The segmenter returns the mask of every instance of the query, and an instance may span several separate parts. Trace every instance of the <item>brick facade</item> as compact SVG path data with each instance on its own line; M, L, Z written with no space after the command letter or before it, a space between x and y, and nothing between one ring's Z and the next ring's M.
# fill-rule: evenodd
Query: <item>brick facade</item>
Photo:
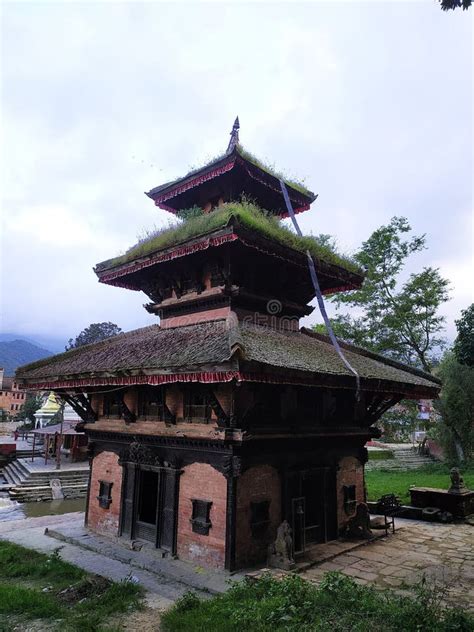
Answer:
M339 462L339 468L337 474L337 513L338 531L342 532L350 519L354 515L354 511L347 513L344 504L344 486L355 485L355 489L356 503L365 502L364 471L364 467L356 457L344 457Z
M122 482L123 468L118 463L118 456L112 452L101 452L93 459L91 471L91 483L88 507L87 522L88 527L94 531L108 535L118 535L120 522ZM108 509L100 507L98 499L100 486L100 481L104 481L113 483L111 490L111 498L112 500Z
M237 480L237 502L236 543L236 559L237 567L244 567L257 562L265 561L268 544L275 539L277 529L282 520L281 515L281 484L280 477L275 468L267 465L259 465L249 469ZM251 503L258 503L266 500L270 501L269 510L269 517L270 523L264 534L258 537L252 536L251 525Z
M223 568L225 561L226 521L227 482L224 476L208 464L195 463L185 467L180 478L178 522L177 533L177 549L178 557L211 567ZM190 520L192 516L192 499L197 499L211 501L210 520L212 525L207 536L193 532Z
M8 417L13 417L20 413L21 409L25 402L26 394L24 390L20 391L17 381L13 378L4 376L4 369L0 367L0 409L3 409Z
M231 311L229 306L222 307L180 316L175 316L161 319L160 325L163 329L184 326L215 320L219 320L227 317Z

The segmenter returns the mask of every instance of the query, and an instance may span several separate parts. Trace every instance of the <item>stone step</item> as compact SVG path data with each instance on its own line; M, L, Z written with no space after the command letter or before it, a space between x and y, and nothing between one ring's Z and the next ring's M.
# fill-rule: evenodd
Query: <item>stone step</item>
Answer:
M52 489L49 485L47 486L29 486L31 487L26 486L16 487L15 489L11 490L11 494L14 495L21 493L32 491L37 491L39 492ZM67 490L80 489L87 488L87 485L81 485L69 485L61 486L61 490Z

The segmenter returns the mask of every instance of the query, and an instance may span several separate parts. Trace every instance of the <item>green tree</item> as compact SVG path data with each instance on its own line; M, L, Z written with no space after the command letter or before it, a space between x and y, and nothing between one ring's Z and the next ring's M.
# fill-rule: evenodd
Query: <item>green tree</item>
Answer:
M439 400L434 403L442 418L440 432L440 438L449 457L461 462L472 458L474 443L474 368L458 362L454 353L451 351L446 353L439 367L439 375L442 380L443 384Z
M472 0L439 0L441 5L442 10L446 11L451 10L457 9L462 7L463 10L467 10L472 4Z
M69 339L68 345L65 347L66 351L78 347L94 343L99 342L122 332L121 328L115 324L110 322L103 322L101 323L94 323L85 328L75 339Z
M395 407L383 414L379 422L382 428L382 439L386 441L410 441L415 430L420 424L418 417L419 414L418 403L412 400L404 400L401 404Z
M381 227L374 232L353 257L366 272L366 278L360 290L337 294L330 298L340 311L342 306L348 306L357 312L355 317L347 313L338 313L332 322L336 335L345 340L405 362L419 366L431 372L434 357L445 342L440 333L443 328L444 318L438 314L439 307L448 299L448 281L441 277L438 269L426 267L417 273L412 273L403 284L400 277L410 256L426 248L425 236L407 236L411 228L406 218L394 217L389 224Z
M24 419L28 419L32 422L36 421L34 415L41 406L42 404L42 399L40 395L31 393L27 393L25 401L20 410L20 414Z
M1 408L0 409L0 423L2 422L6 422L9 420L9 416L7 411L5 409Z
M458 334L453 347L454 353L458 362L473 368L474 364L474 303L461 312L461 317L456 323Z

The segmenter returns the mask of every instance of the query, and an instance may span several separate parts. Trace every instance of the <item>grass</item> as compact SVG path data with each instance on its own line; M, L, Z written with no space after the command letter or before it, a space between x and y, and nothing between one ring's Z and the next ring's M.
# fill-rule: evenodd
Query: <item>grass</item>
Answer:
M107 622L111 617L140 607L142 591L140 587L129 582L113 583L103 578L92 575L62 560L57 549L52 555L46 555L8 542L0 542L0 632L10 630L16 625L23 625L28 621L40 619L49 625L54 624L59 631L96 632L108 630Z
M177 225L153 232L142 239L121 256L99 263L94 270L101 271L125 263L210 232L225 227L231 217L235 217L243 227L256 232L268 238L301 252L309 250L313 257L339 266L352 272L361 273L360 269L351 258L341 255L326 243L320 243L314 236L306 236L300 237L285 226L276 218L267 215L254 204L244 200L240 202L231 202L223 205L209 214L193 217Z
M377 501L383 494L393 493L400 497L403 504L409 504L410 500L409 488L413 486L448 489L450 485L449 469L448 465L433 463L417 469L401 471L390 471L381 469L366 471L365 476L369 501ZM474 489L474 467L470 466L461 470L467 487Z
M243 158L267 173L279 179L282 179L285 183L306 196L313 196L312 192L308 190L302 181L293 178L289 178L286 174L274 166L267 163L258 158L239 144L236 148L237 153ZM221 154L217 155L200 165L194 166L182 177L180 177L168 183L170 185L203 170L204 169L223 159L227 155L225 152Z
M284 173L276 168L274 165L270 165L261 160L245 149L242 145L237 145L237 151L241 157L250 162L257 167L275 177L284 181L285 183L306 196L313 196L312 192L308 190L302 181L290 178Z
M369 450L368 452L368 456L369 460L387 460L394 459L394 455L392 451L388 450Z
M268 575L254 583L247 580L233 584L225 594L206 600L201 600L192 594L187 594L162 616L162 624L164 632L239 632L244 629L253 632L325 632L396 632L460 632L473 630L474 619L459 608L453 609L444 607L441 602L443 591L437 587L427 588L424 582L413 588L408 596L400 596L388 590L381 591L368 586L360 586L347 576L337 573L327 573L318 587L293 574L279 581Z

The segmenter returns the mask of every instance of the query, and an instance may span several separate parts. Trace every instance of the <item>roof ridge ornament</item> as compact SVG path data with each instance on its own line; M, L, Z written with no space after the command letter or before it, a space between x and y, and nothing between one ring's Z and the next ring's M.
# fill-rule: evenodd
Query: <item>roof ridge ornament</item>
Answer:
M230 138L226 153L226 154L230 154L239 143L239 130L240 128L239 117L237 116L234 122L233 127L230 133L231 138Z

